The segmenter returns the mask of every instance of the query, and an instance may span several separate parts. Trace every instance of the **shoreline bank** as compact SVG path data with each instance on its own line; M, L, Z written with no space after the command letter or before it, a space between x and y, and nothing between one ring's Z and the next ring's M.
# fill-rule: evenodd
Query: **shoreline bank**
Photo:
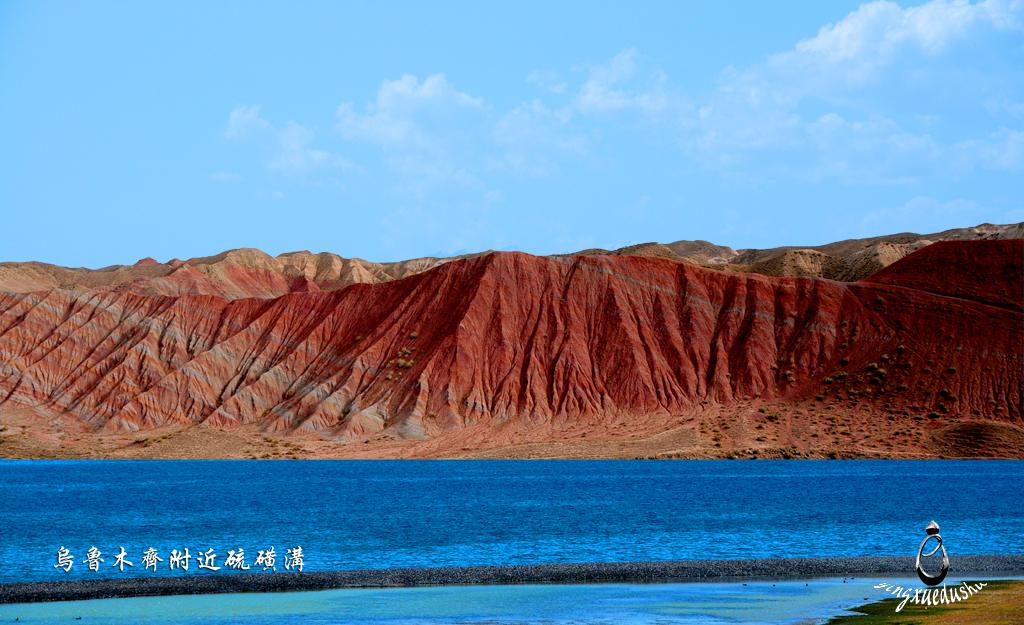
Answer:
M0 584L0 604L174 595L310 591L349 588L377 588L452 585L483 585L707 582L837 577L893 576L903 578L914 574L914 557L861 557L780 558L764 559L562 564L419 568L373 569L295 573L263 573L169 577L138 577L113 579L56 581ZM951 572L958 577L969 575L1009 576L1024 575L1024 555L967 555L953 558Z

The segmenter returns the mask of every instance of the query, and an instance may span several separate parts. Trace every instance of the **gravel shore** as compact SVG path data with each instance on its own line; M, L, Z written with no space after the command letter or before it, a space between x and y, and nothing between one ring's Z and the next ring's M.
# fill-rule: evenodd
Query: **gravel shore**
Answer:
M168 578L146 577L116 579L0 584L0 603L17 603L167 595L255 592L307 591L346 588L375 588L437 585L627 583L650 583L877 576L907 577L914 575L914 559L910 557L829 557L729 560L693 560L685 561L420 568L291 573L196 575ZM991 555L987 556L958 556L951 559L951 574L958 577L969 575L1009 576L1024 575L1024 555Z

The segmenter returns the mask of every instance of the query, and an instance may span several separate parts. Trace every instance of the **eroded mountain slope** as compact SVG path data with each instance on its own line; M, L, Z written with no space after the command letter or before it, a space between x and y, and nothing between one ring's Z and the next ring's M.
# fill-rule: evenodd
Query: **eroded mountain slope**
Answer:
M777 278L720 271L643 256L536 257L515 253L498 253L450 262L407 278L327 292L297 292L275 298L227 300L216 296L146 296L128 292L55 290L45 293L0 295L0 410L27 408L80 420L91 432L110 433L202 424L220 427L251 426L268 433L307 432L338 443L379 437L406 439L444 438L465 430L478 433L469 446L485 447L487 434L508 443L538 439L558 431L607 435L612 423L663 429L711 409L815 402L832 414L928 420L941 427L979 419L1021 427L1022 343L1021 283L1024 240L950 243L910 256L871 280L853 284L806 278ZM949 273L926 284L927 268L944 259L969 262L978 270ZM812 448L818 441L797 436L794 444Z

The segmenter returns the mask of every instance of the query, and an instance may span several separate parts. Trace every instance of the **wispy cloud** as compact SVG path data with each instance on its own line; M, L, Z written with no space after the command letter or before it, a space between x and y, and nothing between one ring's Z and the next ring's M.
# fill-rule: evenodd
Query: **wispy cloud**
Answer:
M797 42L792 49L769 56L763 63L744 68L728 68L722 72L717 88L703 101L699 109L697 131L687 143L709 163L724 166L743 166L774 153L804 156L793 173L840 177L849 181L879 180L906 181L925 169L946 168L941 161L957 151L966 168L985 160L1013 163L1013 154L1001 159L990 153L999 150L986 138L976 138L973 151L946 144L921 129L908 130L907 122L878 111L886 96L879 85L892 80L908 59L920 63L920 56L936 58L938 79L943 81L940 56L956 43L971 38L983 38L993 31L1021 29L1022 2L991 0L973 4L964 0L935 0L919 6L904 8L892 2L881 1L864 4L839 21L822 27L814 37Z
M955 178L976 170L1016 172L1024 168L1024 132L1020 128L1020 91L995 78L984 98L948 91L959 49L981 46L992 34L1022 31L1023 0L935 0L907 8L888 1L869 2L789 47L748 66L722 68L716 80L702 91L681 89L671 75L632 48L575 68L537 69L524 78L535 91L512 106L499 106L442 73L385 79L365 102L345 100L334 111L333 133L322 142L311 129L296 122L270 123L257 106L240 106L230 113L223 136L232 141L264 141L268 146L267 169L292 174L327 169L355 168L338 153L369 155L375 171L393 191L422 198L453 189L469 190L478 200L501 191L502 176L548 177L594 157L613 163L615 150L607 136L637 144L656 142L674 152L680 167L705 170L722 176L764 180L829 181L852 184L907 185L938 176ZM999 123L956 124L963 110L946 119L942 107L929 105L932 91L956 100L950 107L973 107ZM912 89L901 84L906 73L924 67ZM631 132L640 125L654 132ZM904 106L893 106L901 94Z
M1003 30L1021 28L1019 1L987 0L973 4L966 0L934 0L921 5L904 8L895 3L883 0L864 4L838 22L824 26L814 37L798 42L793 50L772 57L767 64L774 70L784 74L799 75L804 83L832 83L861 84L872 80L880 69L891 64L906 51L919 51L929 55L936 55L944 51L953 42L966 36L973 27L980 25Z
M457 88L442 73L421 78L411 75L382 82L374 99L363 107L345 101L336 109L336 128L347 141L368 143L381 149L388 164L400 178L397 188L407 192L424 194L431 185L453 185L480 190L484 194L496 192L485 182L491 173L500 172L526 176L546 176L557 170L559 160L569 154L579 155L585 151L585 139L568 129L573 113L567 106L551 110L539 100L528 101L503 112L487 104L483 98Z
M398 178L394 188L404 193L422 196L440 184L464 187L481 187L482 183L471 165L479 158L479 138L482 134L487 111L481 98L456 89L443 74L434 74L422 79L408 74L396 79L382 82L373 100L361 108L352 102L342 102L335 111L335 129L346 141L374 146L383 152L385 162Z
M375 100L366 106L361 113L352 102L341 103L336 112L337 128L346 138L366 141L386 147L437 149L437 144L444 140L437 131L441 122L450 121L463 110L479 111L483 106L482 99L457 90L447 80L443 74L434 74L422 80L412 75L405 75L396 80L385 80L379 88Z
M627 49L617 53L608 63L591 67L587 78L580 87L577 95L576 104L582 113L600 113L630 111L650 115L659 114L669 109L673 104L673 99L666 91L667 76L659 70L654 70L644 77L638 77L637 58L638 54L635 49Z
M246 139L258 133L274 130L271 125L261 117L261 110L259 106L251 105L241 105L232 110L229 115L224 131L225 138L234 141Z
M533 100L516 107L499 118L493 126L493 137L495 148L488 161L491 166L497 169L527 176L548 176L558 171L560 162L567 157L584 158L590 149L590 140L579 131L571 129L573 114L570 108L550 109L539 100Z
M922 233L941 230L945 224L953 223L966 224L977 224L986 221L991 212L987 207L979 205L976 201L964 198L957 198L943 201L930 196L918 195L899 205L872 210L863 217L860 224L860 234L868 236L886 233L911 231Z
M1006 172L1017 172L1024 171L1024 131L1003 127L980 138L972 139L957 143L953 149L953 154L962 163L964 168L978 168Z
M224 136L227 140L236 142L253 141L263 144L267 155L266 167L271 171L291 175L303 175L319 169L330 169L338 171L351 171L356 168L349 160L328 151L312 147L314 132L305 126L291 121L279 126L273 124L262 116L261 107L254 105L243 105L235 108L229 115L224 131Z
M544 70L534 70L527 75L526 82L544 91L555 94L565 94L568 89L568 84L557 71L549 69Z

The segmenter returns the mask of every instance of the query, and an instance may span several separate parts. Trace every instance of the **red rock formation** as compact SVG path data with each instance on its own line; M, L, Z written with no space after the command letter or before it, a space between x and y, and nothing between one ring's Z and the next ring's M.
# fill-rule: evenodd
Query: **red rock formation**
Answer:
M882 269L864 281L869 283L895 285L947 296L970 299L982 303L1021 311L1024 307L1024 254L1021 249L1021 239L1001 241L993 241L970 245L947 241L933 244L908 257L898 264Z
M584 256L548 259L516 253L495 253L451 262L403 279L319 293L310 281L282 285L293 292L276 298L227 300L216 296L149 296L123 291L0 294L0 406L36 406L76 416L102 431L134 430L175 423L256 424L276 433L301 428L344 438L386 431L405 437L422 437L478 425L594 426L612 419L684 414L701 406L750 401L799 401L824 393L841 401L844 409L996 419L1020 424L1024 375L1021 276L1024 240L949 243L919 251L865 282L849 284L813 278L780 278L720 271L643 256ZM977 273L952 269L946 258L985 269ZM246 273L235 283L259 277Z

